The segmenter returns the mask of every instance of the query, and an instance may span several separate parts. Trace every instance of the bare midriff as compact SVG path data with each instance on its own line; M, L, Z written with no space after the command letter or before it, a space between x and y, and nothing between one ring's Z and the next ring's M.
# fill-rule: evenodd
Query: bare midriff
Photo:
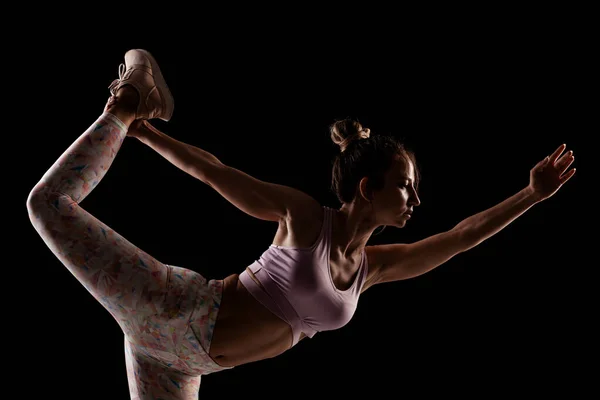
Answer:
M225 277L221 305L217 318L209 352L209 356L221 366L232 367L277 356L290 348L292 343L292 331L290 325L275 315L252 296L239 280L238 273ZM247 269L250 277L264 289L251 271Z
M253 297L239 280L239 274L232 274L224 279L224 284L221 305L217 318L209 351L209 355L218 364L223 366L232 367L277 356L291 348L293 339L291 326L272 312ZM299 248L310 247L318 237L322 224L322 208L316 204L316 210L310 210L298 217L292 218L288 221L281 221L277 232L273 240L273 244ZM247 273L264 291L264 288L249 268L246 268ZM300 340L305 336L301 333Z

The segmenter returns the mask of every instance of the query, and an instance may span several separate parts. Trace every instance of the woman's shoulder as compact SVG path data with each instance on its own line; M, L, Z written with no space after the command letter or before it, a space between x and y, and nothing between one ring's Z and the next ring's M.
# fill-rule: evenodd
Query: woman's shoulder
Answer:
M297 204L294 208L289 210L288 220L289 219L296 222L304 222L304 225L314 224L315 223L319 225L323 222L326 212L330 212L331 208L323 205L318 201L312 197L307 195L303 200L301 204Z
M308 203L303 207L290 211L288 218L284 221L280 221L280 225L274 239L273 244L282 246L298 248L309 248L319 235L322 229L325 218L327 212L331 212L329 207L323 206L316 201Z

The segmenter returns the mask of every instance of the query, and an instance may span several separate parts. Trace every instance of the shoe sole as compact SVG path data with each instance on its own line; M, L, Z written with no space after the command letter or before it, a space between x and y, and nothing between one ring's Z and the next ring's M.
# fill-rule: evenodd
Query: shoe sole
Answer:
M164 113L158 118L164 121L169 121L172 117L174 106L174 100L172 95L157 63L153 56L147 51L142 49L137 49L133 51L137 51L140 52L150 60L151 65L152 73L156 86L161 98L164 102Z

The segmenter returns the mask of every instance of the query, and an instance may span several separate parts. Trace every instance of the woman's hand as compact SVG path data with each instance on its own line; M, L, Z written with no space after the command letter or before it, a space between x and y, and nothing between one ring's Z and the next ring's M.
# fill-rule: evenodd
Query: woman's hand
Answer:
M530 180L529 187L540 201L548 198L558 191L558 189L574 175L576 170L575 168L567 170L574 160L574 156L572 151L567 152L561 156L566 147L564 143L553 153L541 161L534 167L530 170Z
M132 137L136 137L134 138L140 139L152 132L157 132L158 130L150 124L147 120L143 119L139 119L132 122L128 130L127 136Z

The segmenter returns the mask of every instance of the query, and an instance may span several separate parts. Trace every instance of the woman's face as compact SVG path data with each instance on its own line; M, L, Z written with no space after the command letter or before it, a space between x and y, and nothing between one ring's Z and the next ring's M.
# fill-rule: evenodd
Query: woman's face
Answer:
M379 224L400 227L404 227L408 219L410 219L414 207L421 203L415 188L415 169L411 161L407 158L399 155L395 159L385 177L385 184L383 190L374 192L372 203L376 219Z

